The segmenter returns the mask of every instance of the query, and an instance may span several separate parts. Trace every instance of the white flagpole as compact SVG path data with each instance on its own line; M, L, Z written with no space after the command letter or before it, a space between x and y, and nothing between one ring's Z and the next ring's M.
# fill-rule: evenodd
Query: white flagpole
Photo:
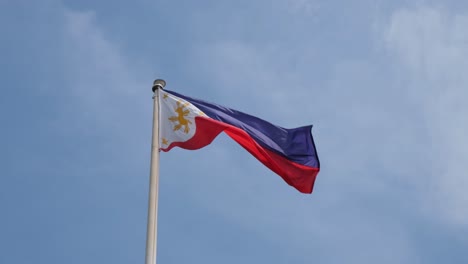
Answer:
M157 235L158 194L159 176L159 89L162 89L166 84L164 80L158 79L154 81L152 89L154 93L153 100L154 100L153 113L152 149L151 150L150 179L149 197L148 208L147 230L146 253L146 259L145 264L156 264Z

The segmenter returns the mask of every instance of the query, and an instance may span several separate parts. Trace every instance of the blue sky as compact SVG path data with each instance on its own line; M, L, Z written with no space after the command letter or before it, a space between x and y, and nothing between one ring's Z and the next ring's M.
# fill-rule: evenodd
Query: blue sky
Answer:
M312 125L322 167L312 195L301 195L223 134L206 148L196 151L173 150L161 155L158 263L468 263L468 233L468 103L468 1L315 1L311 0L237 1L116 1L0 0L0 42L2 93L0 100L1 139L0 216L0 263L117 263L144 263L152 111L151 84L155 78L164 78L171 90L241 110L285 127Z

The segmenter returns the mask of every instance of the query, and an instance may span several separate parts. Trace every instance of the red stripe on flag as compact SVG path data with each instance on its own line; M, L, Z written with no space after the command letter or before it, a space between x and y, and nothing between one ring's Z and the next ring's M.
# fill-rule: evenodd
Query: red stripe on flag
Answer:
M185 149L192 150L201 148L209 144L223 131L266 166L283 178L288 184L294 187L299 191L303 193L311 193L313 189L314 183L319 170L318 168L314 168L293 162L282 156L272 151L261 146L246 132L241 129L210 118L202 117L195 117L196 131L195 135L190 140L183 142L173 142L166 148L161 148L161 150L166 152L177 146Z

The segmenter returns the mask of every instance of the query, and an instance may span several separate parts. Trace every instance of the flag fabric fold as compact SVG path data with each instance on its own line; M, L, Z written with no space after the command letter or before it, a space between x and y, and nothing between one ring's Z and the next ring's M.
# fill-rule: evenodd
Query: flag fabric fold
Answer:
M320 164L311 131L312 125L289 129L277 126L259 118L222 106L186 96L167 90L159 89L160 119L160 150L166 152L176 147L192 150L201 148L211 143L221 132L225 133L239 144L262 163L281 177L287 183L303 193L312 193L315 179L320 169Z

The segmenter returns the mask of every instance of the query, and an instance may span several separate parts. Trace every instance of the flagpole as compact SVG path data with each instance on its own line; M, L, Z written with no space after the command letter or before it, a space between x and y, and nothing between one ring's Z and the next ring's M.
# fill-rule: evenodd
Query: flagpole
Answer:
M153 82L152 92L154 93L153 98L154 103L153 106L153 118L152 141L151 155L150 174L150 180L148 208L147 230L146 253L146 259L145 264L156 264L157 238L158 200L159 170L159 89L163 89L166 84L164 80L158 79Z

